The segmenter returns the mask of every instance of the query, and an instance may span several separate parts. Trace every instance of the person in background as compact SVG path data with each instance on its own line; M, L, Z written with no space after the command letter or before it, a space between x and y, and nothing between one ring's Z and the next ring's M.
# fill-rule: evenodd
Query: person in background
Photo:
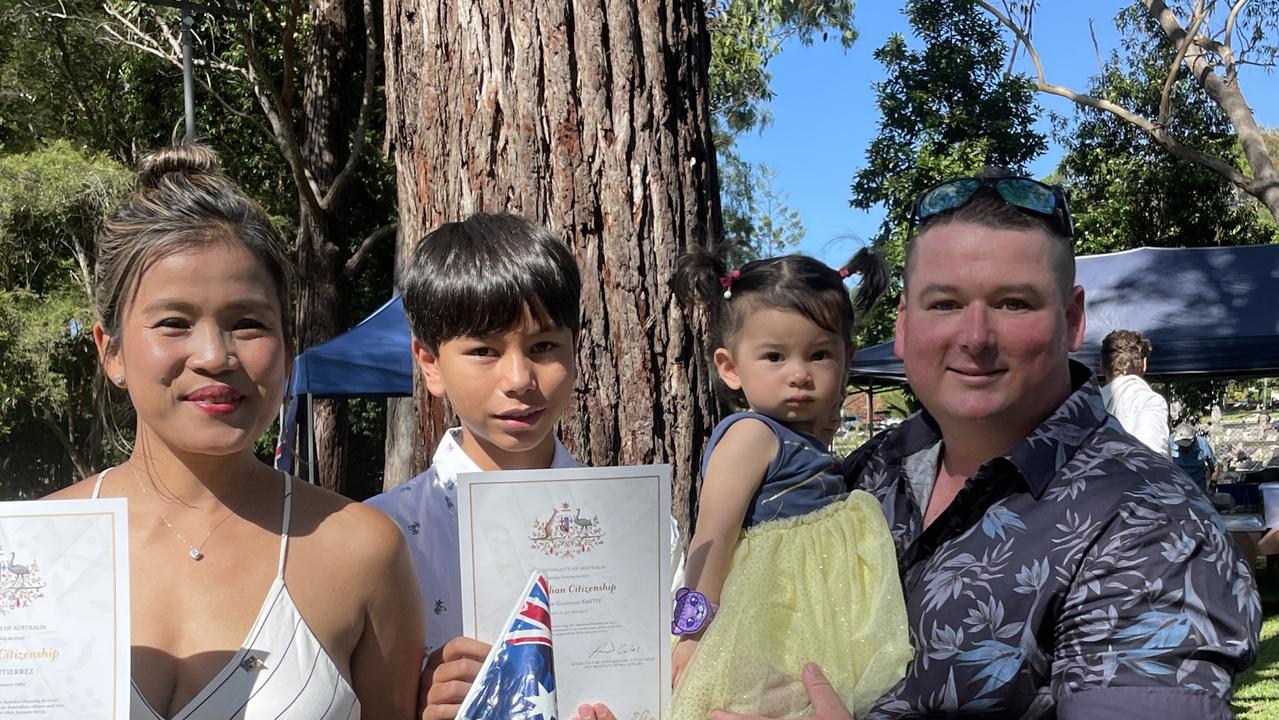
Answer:
M1217 480L1217 459L1207 438L1197 433L1193 425L1189 423L1181 423L1173 432L1170 439L1172 459L1200 488L1206 492L1210 483Z
M1101 367L1107 382L1100 392L1108 412L1116 418L1124 430L1155 451L1167 456L1169 452L1168 404L1163 397L1153 390L1143 378L1152 349L1151 342L1141 333L1130 330L1117 330L1106 335L1101 344Z

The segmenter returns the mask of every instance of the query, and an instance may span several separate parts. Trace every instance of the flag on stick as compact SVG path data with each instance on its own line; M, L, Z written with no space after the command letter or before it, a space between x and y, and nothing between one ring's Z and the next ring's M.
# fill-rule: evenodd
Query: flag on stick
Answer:
M461 707L456 720L554 720L558 717L555 689L548 582L540 572L533 572L505 626L505 630L494 643Z

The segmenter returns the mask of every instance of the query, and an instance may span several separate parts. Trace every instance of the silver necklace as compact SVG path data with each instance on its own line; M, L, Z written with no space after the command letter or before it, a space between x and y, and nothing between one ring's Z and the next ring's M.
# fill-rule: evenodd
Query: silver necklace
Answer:
M200 561L205 557L203 549L211 537L235 512L246 493L247 484L242 489L233 506L229 508L228 513L217 523L212 528L198 545L192 545L168 519L158 504L158 497L156 510L163 523L176 538L188 548L188 556L194 561ZM141 492L145 495L152 495L146 489L134 467L130 464L130 470Z

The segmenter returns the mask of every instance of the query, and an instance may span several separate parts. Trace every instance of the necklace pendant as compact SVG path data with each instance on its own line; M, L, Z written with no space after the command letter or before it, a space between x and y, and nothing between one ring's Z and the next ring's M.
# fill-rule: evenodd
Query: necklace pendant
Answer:
M199 548L190 548L188 553L192 560L197 561L201 560L204 556Z

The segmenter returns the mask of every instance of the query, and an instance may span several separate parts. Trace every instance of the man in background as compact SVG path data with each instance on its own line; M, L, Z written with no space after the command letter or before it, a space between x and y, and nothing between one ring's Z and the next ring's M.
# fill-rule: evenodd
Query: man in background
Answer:
M1170 454L1168 415L1168 404L1143 378L1152 349L1152 343L1141 333L1130 330L1117 330L1108 334L1102 341L1101 350L1102 373L1108 382L1100 391L1107 411L1116 418L1124 429L1154 451L1166 456Z
M1197 433L1191 423L1181 423L1174 431L1171 437L1171 456L1175 463L1202 489L1207 491L1208 483L1216 480L1217 470L1217 461L1208 439Z

